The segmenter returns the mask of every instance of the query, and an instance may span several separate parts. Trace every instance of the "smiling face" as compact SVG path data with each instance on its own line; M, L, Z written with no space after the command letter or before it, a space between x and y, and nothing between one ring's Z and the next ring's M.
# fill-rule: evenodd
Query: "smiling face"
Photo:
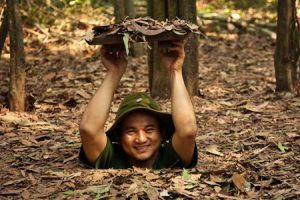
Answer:
M128 156L130 161L134 166L151 168L157 156L162 139L160 132L160 127L157 118L150 113L143 111L137 111L130 114L125 118L121 124L120 131L121 131L120 138L120 142L123 149Z

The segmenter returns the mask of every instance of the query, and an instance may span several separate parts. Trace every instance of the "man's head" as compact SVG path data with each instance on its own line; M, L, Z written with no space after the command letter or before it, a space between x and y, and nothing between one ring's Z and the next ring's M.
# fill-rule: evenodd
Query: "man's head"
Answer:
M135 163L144 162L148 162L152 163L155 159L159 150L162 140L160 125L158 120L155 115L147 111L139 110L140 111L135 111L131 113L122 121L120 125L119 142L122 147L124 151L129 157L130 160Z
M116 115L116 119L114 124L112 126L107 132L108 135L112 141L117 142L121 145L123 149L130 157L140 161L150 159L157 151L162 141L169 139L174 132L175 128L173 123L172 116L168 113L162 112L156 101L149 96L145 93L133 93L125 98L120 105ZM147 130L150 133L152 134L147 134Z

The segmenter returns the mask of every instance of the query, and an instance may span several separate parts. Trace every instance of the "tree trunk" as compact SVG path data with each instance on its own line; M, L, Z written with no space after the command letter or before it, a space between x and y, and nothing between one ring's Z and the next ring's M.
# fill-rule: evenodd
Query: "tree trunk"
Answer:
M125 10L125 15L130 17L132 18L136 17L135 9L134 5L133 0L125 0L125 6L124 4Z
M121 22L124 18L128 16L128 17L133 18L135 17L135 10L133 0L115 0L114 3L114 8L115 22L117 23Z
M168 19L174 19L179 16L179 9L178 11L179 7L178 0L168 0L167 6L168 10L167 8L168 15Z
M114 5L114 9L115 21L117 23L121 22L126 17L134 18L136 17L135 8L133 1L134 0L116 0ZM144 54L144 47L145 45L141 43L132 43L129 50L130 54L134 57L138 57Z
M3 14L4 15L2 21L0 29L0 58L1 56L1 55L4 45L6 38L8 34L8 15L6 9Z
M275 65L276 87L276 91L287 91L294 92L297 82L297 64L299 56L299 25L297 19L295 0L278 0L278 6L277 33L276 46L274 63Z
M177 17L192 22L196 24L196 0L148 0L148 15L152 16L152 18L163 21L167 18L169 19L173 19ZM169 81L166 69L160 65L159 58L157 54L157 43L153 43L152 46L153 47L149 53L149 80L151 95L154 97L158 96L162 98L170 98L170 90ZM191 34L189 37L185 47L186 56L183 68L183 76L188 91L190 95L198 95L198 39L196 35Z
M124 19L125 15L125 0L115 0L114 3L114 11L115 19L115 23L119 23L120 22Z
M25 63L23 36L21 19L19 9L19 0L7 0L7 6L9 30L10 38L10 72L9 95L9 104L10 110L15 111L24 111L25 109Z
M199 71L198 66L198 39L197 35L193 34L191 34L188 38L185 46L185 50L186 54L183 70L183 77L189 94L193 96L198 95L198 75ZM180 18L193 23L197 25L197 20L196 15L197 17L196 6L196 0L178 0L179 2L179 16Z
M170 89L169 80L166 69L165 67L161 65L158 53L158 46L157 42L152 42L151 45L152 49L149 51L148 55L149 77L149 84L151 96L155 97L168 98L170 97ZM160 21L164 21L167 17L166 13L167 7L166 1L162 0L150 0L152 1L148 1L148 15L149 13L152 18Z

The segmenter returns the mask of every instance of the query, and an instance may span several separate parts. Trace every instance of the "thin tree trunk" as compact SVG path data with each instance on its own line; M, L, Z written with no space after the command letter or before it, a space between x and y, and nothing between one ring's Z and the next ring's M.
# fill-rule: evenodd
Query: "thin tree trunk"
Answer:
M166 18L171 19L178 17L185 20L192 22L196 24L196 0L148 0L148 15L152 16L156 20L164 21ZM158 96L162 98L168 98L170 95L169 82L166 70L159 62L159 58L157 54L157 44L155 41L152 45L152 49L149 53L149 80L151 95L155 97ZM191 34L189 37L185 47L186 56L183 68L183 75L187 89L190 95L198 95L198 36Z
M128 17L133 18L137 15L135 15L135 10L133 0L115 0L114 3L114 8L115 22L117 23L121 22L124 18L128 16Z
M125 15L130 17L131 18L137 17L136 16L136 14L134 5L133 0L125 0L125 6L124 4L125 10Z
M152 42L151 45L152 48L148 55L149 77L149 84L150 88L151 96L155 97L168 98L170 97L170 90L169 79L167 75L167 72L165 67L161 65L158 53L158 46L157 42ZM164 21L166 18L167 2L163 0L152 0L148 2L148 12L152 18L153 18L160 21Z
M136 17L136 14L134 5L133 0L116 0L114 6L114 8L115 22L118 23L125 19L124 18L128 16L128 17L132 18ZM140 43L132 43L130 47L130 54L134 57L138 57L144 54L144 44Z
M198 65L198 36L194 34L190 34L188 38L186 43L185 48L186 55L183 70L183 75L187 89L190 95L194 96L198 95L198 76L199 72ZM196 18L197 14L196 9L196 0L178 0L179 2L179 17L182 19L186 20L195 24L197 24L197 20Z
M114 10L115 22L118 23L122 21L125 16L125 8L124 6L125 0L115 0L114 3Z
M295 0L278 0L278 7L277 34L275 56L274 62L275 66L276 86L276 91L289 91L294 92L297 82L297 64L299 56L299 25L297 19Z
M9 104L10 110L15 111L24 111L25 109L25 62L24 48L23 39L22 25L21 20L19 9L19 0L7 0L7 6L9 30L10 38L10 72L9 95Z
M1 24L0 31L0 58L2 53L2 52L6 38L8 34L8 28L9 30L8 23L8 15L6 9L3 14L4 16L3 20Z
M167 8L168 14L168 19L174 19L179 16L179 7L178 0L168 0L168 5L167 3L168 10Z

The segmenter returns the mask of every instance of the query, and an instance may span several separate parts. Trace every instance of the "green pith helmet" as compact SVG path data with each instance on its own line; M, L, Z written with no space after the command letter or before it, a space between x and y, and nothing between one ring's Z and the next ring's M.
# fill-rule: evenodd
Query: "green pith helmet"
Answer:
M111 141L112 141L116 142L118 134L120 134L118 130L121 123L123 119L131 113L135 111L140 110L146 111L154 114L157 118L161 127L160 127L163 132L163 140L167 140L171 137L175 130L175 129L171 114L163 112L161 110L156 101L153 99L148 95L146 93L138 92L139 93L135 93L131 94L124 98L124 99L121 103L116 114L116 118L114 123L111 128L107 131L107 134Z

